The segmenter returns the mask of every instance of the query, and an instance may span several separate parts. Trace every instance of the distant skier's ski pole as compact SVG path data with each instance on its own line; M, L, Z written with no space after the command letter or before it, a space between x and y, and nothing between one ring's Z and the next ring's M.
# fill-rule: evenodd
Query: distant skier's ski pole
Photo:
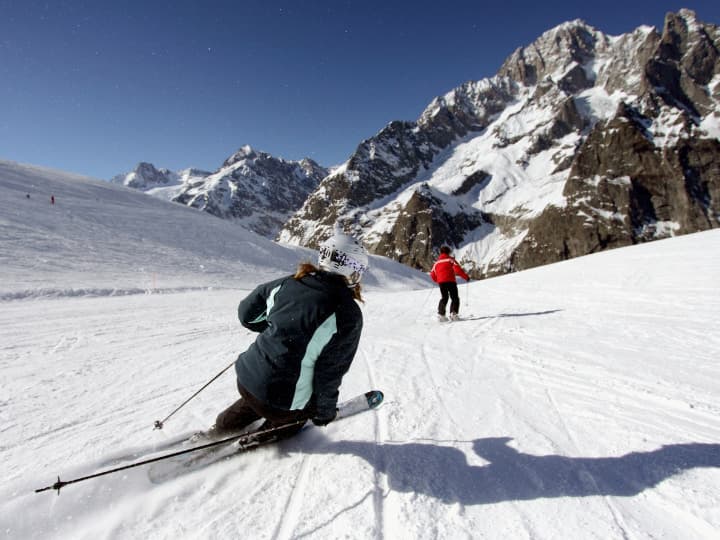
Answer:
M201 388L186 400L166 417L162 420L156 420L154 424L154 429L162 429L165 422L184 406L195 397L203 390L218 378L226 371L232 366L234 365L235 361L234 361L225 368L209 381Z
M241 448L243 442L251 442L259 436L270 434L274 432L305 423L305 419L293 422L261 431L246 433L229 437L202 445L179 451L174 452L123 466L103 471L90 475L66 481L61 481L59 475L57 481L52 485L41 488L35 490L36 493L54 489L59 493L61 488L67 485L111 474L117 472L163 460L173 457L224 444L235 441L240 441ZM242 441L242 439L247 439L247 441Z

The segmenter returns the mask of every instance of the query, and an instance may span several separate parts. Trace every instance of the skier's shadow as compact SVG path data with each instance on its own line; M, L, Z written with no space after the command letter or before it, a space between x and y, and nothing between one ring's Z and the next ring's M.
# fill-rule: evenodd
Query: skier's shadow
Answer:
M667 445L652 451L631 453L617 457L586 458L551 455L539 456L522 453L508 446L511 438L484 438L473 441L473 448L476 454L489 463L478 465L468 464L465 454L456 448L427 443L378 444L373 442L351 441L330 442L303 451L320 454L352 454L364 459L377 470L386 473L389 487L396 491L428 495L444 502L471 505L544 498L598 496L596 495L632 496L657 485L662 481L689 469L700 467L720 467L720 444L687 443Z

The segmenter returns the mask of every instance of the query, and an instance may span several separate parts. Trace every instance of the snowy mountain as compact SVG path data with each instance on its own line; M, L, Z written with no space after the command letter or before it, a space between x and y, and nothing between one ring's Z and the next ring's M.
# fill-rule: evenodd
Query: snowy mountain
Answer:
M159 170L147 163L140 163L134 172L114 177L111 181L142 190L150 194L180 203L238 223L248 229L272 239L293 213L298 210L329 171L308 158L298 161L287 161L256 150L246 145L227 159L217 172L209 173L191 169L177 173L163 169Z
M190 447L183 439L211 422L237 395L232 371L223 374L156 431L152 427L233 362L255 337L236 321L237 304L257 283L285 274L312 252L280 246L229 222L116 185L31 166L0 162L0 455L4 475L0 487L0 532L8 539L184 538L431 539L482 538L717 539L720 534L720 333L716 330L720 314L720 229L610 251L461 286L461 322L441 324L432 319L439 293L426 277L389 260L373 256L363 312L365 323L358 353L341 389L341 400L376 387L386 392L381 409L321 428L310 426L292 440L206 465L162 461L67 485L59 492L34 492L58 480L69 481Z
M119 184L144 191L158 187L163 187L180 183L180 175L164 168L159 170L152 164L145 162L140 162L131 173L117 175L110 180L111 183Z
M278 239L291 244L315 246L330 233L336 221L362 238L369 250L428 271L441 244L455 246L457 256L475 277L485 277L528 268L612 248L718 227L720 212L720 28L698 21L691 10L667 14L662 34L648 26L620 36L608 36L579 20L561 24L511 55L495 77L467 83L432 101L416 122L393 122L372 138L362 142L344 166L330 174L283 229Z
M158 169L152 164L141 161L132 172L113 177L110 182L137 189L166 200L173 200L178 194L182 192L186 185L193 185L201 181L212 173L190 168L178 172L174 172L166 168Z

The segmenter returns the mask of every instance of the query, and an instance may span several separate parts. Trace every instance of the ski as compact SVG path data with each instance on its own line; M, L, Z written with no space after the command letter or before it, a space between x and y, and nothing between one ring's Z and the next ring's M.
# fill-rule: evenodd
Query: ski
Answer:
M172 458L152 466L148 472L148 476L153 483L161 483L184 473L198 470L241 453L249 452L278 442L285 438L277 433L286 428L307 423L303 430L311 428L312 424L308 421L299 421L264 430L257 430L215 441L195 448L203 451L187 455L167 456ZM384 394L378 390L372 390L354 397L338 404L337 413L333 423L338 421L378 407L383 402Z
M233 436L185 449L158 456L138 462L114 468L71 480L62 481L59 476L54 484L34 490L37 493L53 489L59 494L62 487L72 484L129 469L173 458L179 456L217 447L221 449L231 448L233 453L244 452L279 440L272 435L282 430L307 422L305 420L262 430ZM334 421L356 415L364 411L375 409L383 402L384 396L380 390L372 390L338 404L338 413ZM215 458L211 462L217 461L222 456L218 457L213 451L210 456Z
M435 320L440 323L443 324L456 322L471 321L484 319L485 317L469 314L471 315L459 316L453 319L448 317L440 318L436 318Z
M343 402L338 405L338 413L335 420L345 418L367 410L375 409L383 402L384 398L383 392L376 390L372 390Z
M378 390L372 390L342 402L337 405L337 413L333 422L376 408L383 402L384 394ZM226 442L236 442L238 447L253 446L257 446L258 440L266 438L272 438L272 434L283 429L305 422L295 422L261 431L257 430L219 440L217 439L210 444ZM200 432L193 435L187 442L195 442L191 439L203 440L204 432ZM204 440L210 440L207 436Z
M302 421L288 424L265 430L256 430L237 436L231 437L211 443L204 451L189 456L181 455L176 459L163 462L153 466L149 472L150 479L155 483L159 483L189 470L198 470L212 464L240 453L252 451L264 446L276 443L285 438L278 434L283 429L307 422ZM378 407L383 402L384 396L380 390L372 390L340 403L337 407L337 414L333 422L341 420ZM303 430L310 428L312 424L308 421ZM200 445L197 449L204 449Z

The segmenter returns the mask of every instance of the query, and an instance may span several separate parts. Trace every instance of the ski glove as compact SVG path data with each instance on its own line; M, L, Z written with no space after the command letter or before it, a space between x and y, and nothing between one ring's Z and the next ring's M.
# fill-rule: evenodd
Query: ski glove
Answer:
M312 419L313 424L317 426L325 426L331 422L336 418L337 414L337 410L334 410L330 416L326 415L315 415Z

